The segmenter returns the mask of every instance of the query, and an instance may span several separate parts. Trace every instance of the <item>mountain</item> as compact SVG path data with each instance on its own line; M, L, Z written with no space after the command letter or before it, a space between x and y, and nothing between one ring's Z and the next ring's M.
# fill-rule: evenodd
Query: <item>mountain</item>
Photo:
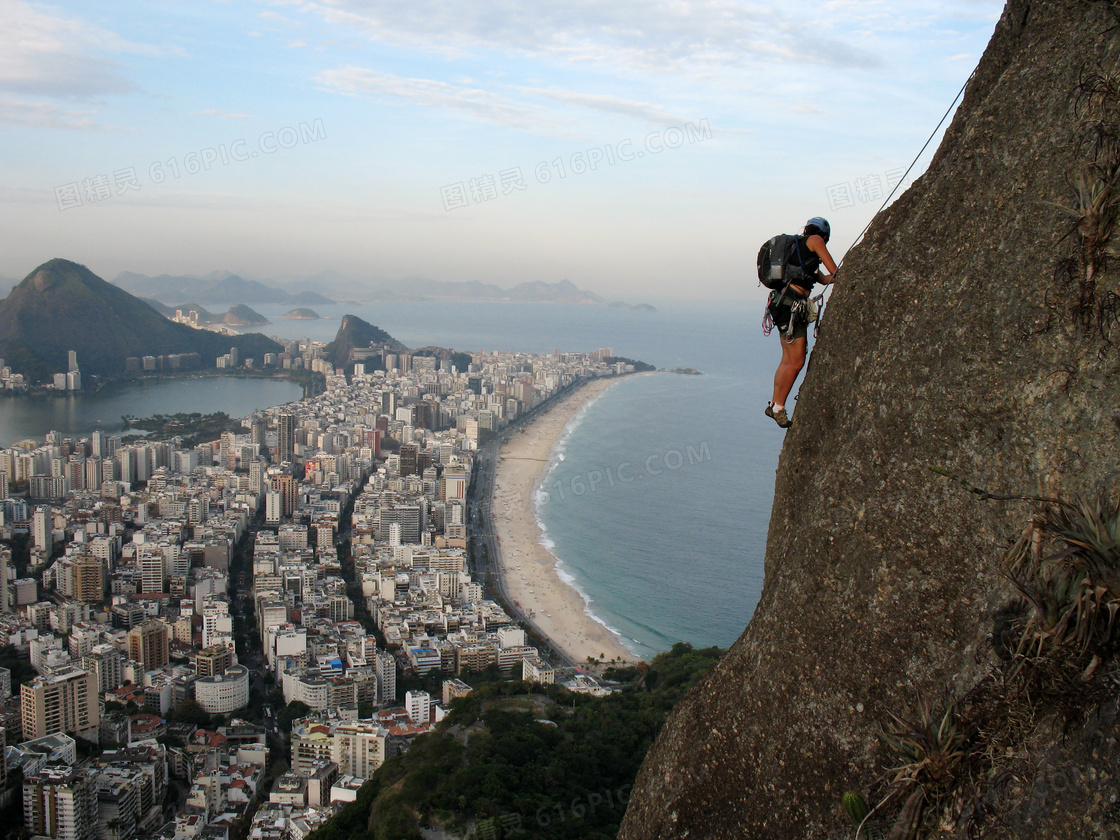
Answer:
M379 346L384 345L392 352L407 352L408 348L385 331L356 316L347 314L343 317L335 338L325 349L325 357L332 362L337 371L348 365L352 349L363 349L375 345Z
M280 317L288 319L317 320L321 317L315 312L309 308L301 307L289 311Z
M150 306L165 317L170 318L174 317L176 311L176 307L168 306L153 298L140 297L139 299Z
M186 302L172 307L158 306L153 306L159 311L163 312L169 317L174 317L176 313L180 311L187 315L191 312L196 312L198 315L198 321L203 324L208 324L220 321L221 317L203 307L198 303L194 302ZM152 303L149 299L147 302Z
M593 292L582 290L569 280L547 283L540 281L523 282L507 290L496 285L473 281L459 282L434 280L421 277L409 277L401 280L381 283L379 287L365 290L364 295L396 300L426 300L505 301L578 305L608 305L604 299ZM638 311L653 311L652 307L645 304L634 306L614 301L610 306L634 309Z
M485 284L478 281L459 282L434 280L421 277L408 277L403 279L382 284L381 289L400 299L503 300L506 294L505 290L491 284Z
M158 312L168 318L173 319L179 310L185 315L193 311L198 314L197 323L201 325L223 324L233 327L256 326L267 325L271 323L268 319L243 304L236 304L221 316L209 311L197 303L184 303L174 306L168 306L155 299L149 298L139 298Z
M255 326L267 325L271 323L267 318L243 304L234 304L221 319L221 323L234 327Z
M79 367L86 374L107 375L123 373L126 357L199 352L203 366L213 366L215 358L236 346L243 357L259 357L265 352L280 352L283 348L259 334L229 337L171 322L145 302L96 276L87 267L62 259L54 259L33 270L0 304L0 354L9 366L36 382L67 368L68 351L77 350Z
M215 304L231 304L241 301L261 304L282 303L288 302L289 296L286 292L252 280L245 280L236 275L230 275L201 290L197 297L205 302Z
M603 298L591 292L582 291L567 279L554 283L546 283L538 281L520 283L509 290L508 296L511 300L531 302L544 302L570 304L604 304Z
M164 301L191 299L210 306L233 303L290 305L304 307L331 305L336 302L313 289L322 288L368 300L433 300L508 301L581 305L609 305L603 298L593 292L582 290L567 279L554 283L536 281L520 283L509 289L478 281L455 282L434 280L416 276L393 281L361 282L350 281L336 272L322 272L314 278L293 282L294 291L287 291L257 280L247 279L227 271L215 271L201 277L162 275L152 277L131 272L121 272L112 282L137 296ZM652 312L654 308L644 304L634 306L616 301L609 306Z
M672 714L650 750L633 788L618 840L745 838L756 840L852 840L857 828L841 802L857 814L878 806L859 837L1073 840L1116 835L1120 756L1116 606L1120 601L1117 453L1120 449L1120 291L1116 180L1120 167L1120 33L1115 4L1010 0L927 172L875 220L840 270L787 433L777 471L761 599L744 634ZM761 412L767 394L755 393L753 411Z
M151 277L131 272L122 272L113 280L114 284L136 295L163 301L193 299L208 305L254 304L328 305L334 303L331 299L312 291L302 291L294 294L258 281L245 279L229 272L222 271L209 273L203 277L162 275Z

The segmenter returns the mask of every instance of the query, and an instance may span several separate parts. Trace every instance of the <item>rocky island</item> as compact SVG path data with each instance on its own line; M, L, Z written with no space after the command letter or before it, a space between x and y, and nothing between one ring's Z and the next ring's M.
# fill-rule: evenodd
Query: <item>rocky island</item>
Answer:
M286 319L309 320L318 320L322 317L309 308L301 307L292 310L280 316Z

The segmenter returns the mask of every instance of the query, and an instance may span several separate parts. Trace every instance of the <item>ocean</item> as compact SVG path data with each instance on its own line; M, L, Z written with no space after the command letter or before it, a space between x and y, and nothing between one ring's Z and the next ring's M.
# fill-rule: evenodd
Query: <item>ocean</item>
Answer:
M634 652L647 658L681 640L697 646L729 646L744 631L761 593L764 553L778 456L784 434L764 413L780 351L776 334L765 339L761 331L762 303L655 301L657 312L638 312L612 307L498 303L405 302L314 307L324 320L290 320L279 317L291 307L254 306L273 322L259 331L282 338L333 339L342 315L350 312L382 328L409 346L439 345L469 352L481 349L541 353L612 348L615 353L668 369L691 367L703 372L698 376L663 373L628 377L588 405L571 421L555 452L535 510L549 548L559 557L559 571L583 596L590 614L617 632ZM225 410L234 417L300 397L300 386L280 380L188 379L161 382L92 395L0 400L0 439L6 445L25 437L42 438L52 427L66 434L87 434L95 428L117 431L121 415Z
M530 304L392 303L314 307L333 321L286 321L277 316L287 308L255 307L274 322L261 331L290 338L305 336L330 341L343 313L354 313L414 347L436 344L461 350L590 351L601 347L667 369L692 366L704 375L654 374L627 378L585 407L571 422L557 447L535 510L549 548L559 557L560 574L582 593L590 614L617 632L636 653L647 658L681 640L696 646L730 646L746 627L761 593L764 553L778 457L784 433L764 414L780 352L776 333L765 339L761 331L762 303L652 301L659 311L645 314L616 308Z

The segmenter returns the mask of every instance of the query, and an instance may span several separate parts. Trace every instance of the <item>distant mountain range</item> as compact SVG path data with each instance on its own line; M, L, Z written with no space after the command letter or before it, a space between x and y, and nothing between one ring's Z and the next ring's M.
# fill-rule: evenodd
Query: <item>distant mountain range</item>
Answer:
M388 300L448 300L545 303L591 305L603 305L640 311L655 311L654 307L644 304L631 305L618 301L609 302L593 292L581 289L567 279L552 283L537 281L523 282L509 289L477 281L458 282L433 280L421 277L409 277L401 280L382 282L367 290L367 294L377 299Z
M277 304L304 307L330 304L336 302L313 289L327 290L337 299L345 298L360 301L388 301L411 300L523 302L610 306L638 311L656 311L647 304L632 305L619 301L608 301L594 292L583 290L567 279L552 283L533 281L520 283L509 289L478 281L455 282L434 280L418 276L395 280L355 281L334 272L328 272L291 283L292 290L287 290L258 279L247 279L226 271L218 271L200 277L191 275L177 276L164 274L154 277L131 272L121 272L112 282L139 297L166 302L189 300L205 305L256 304Z
M110 375L124 372L126 358L136 356L199 353L203 367L213 367L216 358L236 346L241 356L259 358L266 352L281 353L282 346L258 333L230 336L171 322L149 304L94 274L86 267L64 259L54 259L33 270L0 304L0 358L34 384L67 369L68 351L77 351L79 368L86 374Z
M131 272L122 272L112 281L115 285L138 297L151 298L164 302L171 301L191 300L210 305L255 304L284 304L297 306L326 305L333 304L333 300L313 291L289 292L255 280L247 280L235 274L222 271L200 277L188 275L184 276L162 275L153 277Z

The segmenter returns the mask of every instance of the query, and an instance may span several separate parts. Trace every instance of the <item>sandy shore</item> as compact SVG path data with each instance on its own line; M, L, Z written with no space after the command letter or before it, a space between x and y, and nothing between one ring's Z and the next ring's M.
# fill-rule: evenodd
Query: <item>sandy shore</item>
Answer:
M561 580L556 570L557 557L541 544L543 534L537 523L533 496L547 469L553 447L563 434L567 424L581 408L620 380L608 379L590 382L562 399L521 433L516 433L502 446L494 484L494 504L495 530L500 543L502 573L508 598L516 602L537 628L577 662L585 662L590 657L608 661L614 659L633 661L638 660L609 629L586 613L583 597L572 587Z

